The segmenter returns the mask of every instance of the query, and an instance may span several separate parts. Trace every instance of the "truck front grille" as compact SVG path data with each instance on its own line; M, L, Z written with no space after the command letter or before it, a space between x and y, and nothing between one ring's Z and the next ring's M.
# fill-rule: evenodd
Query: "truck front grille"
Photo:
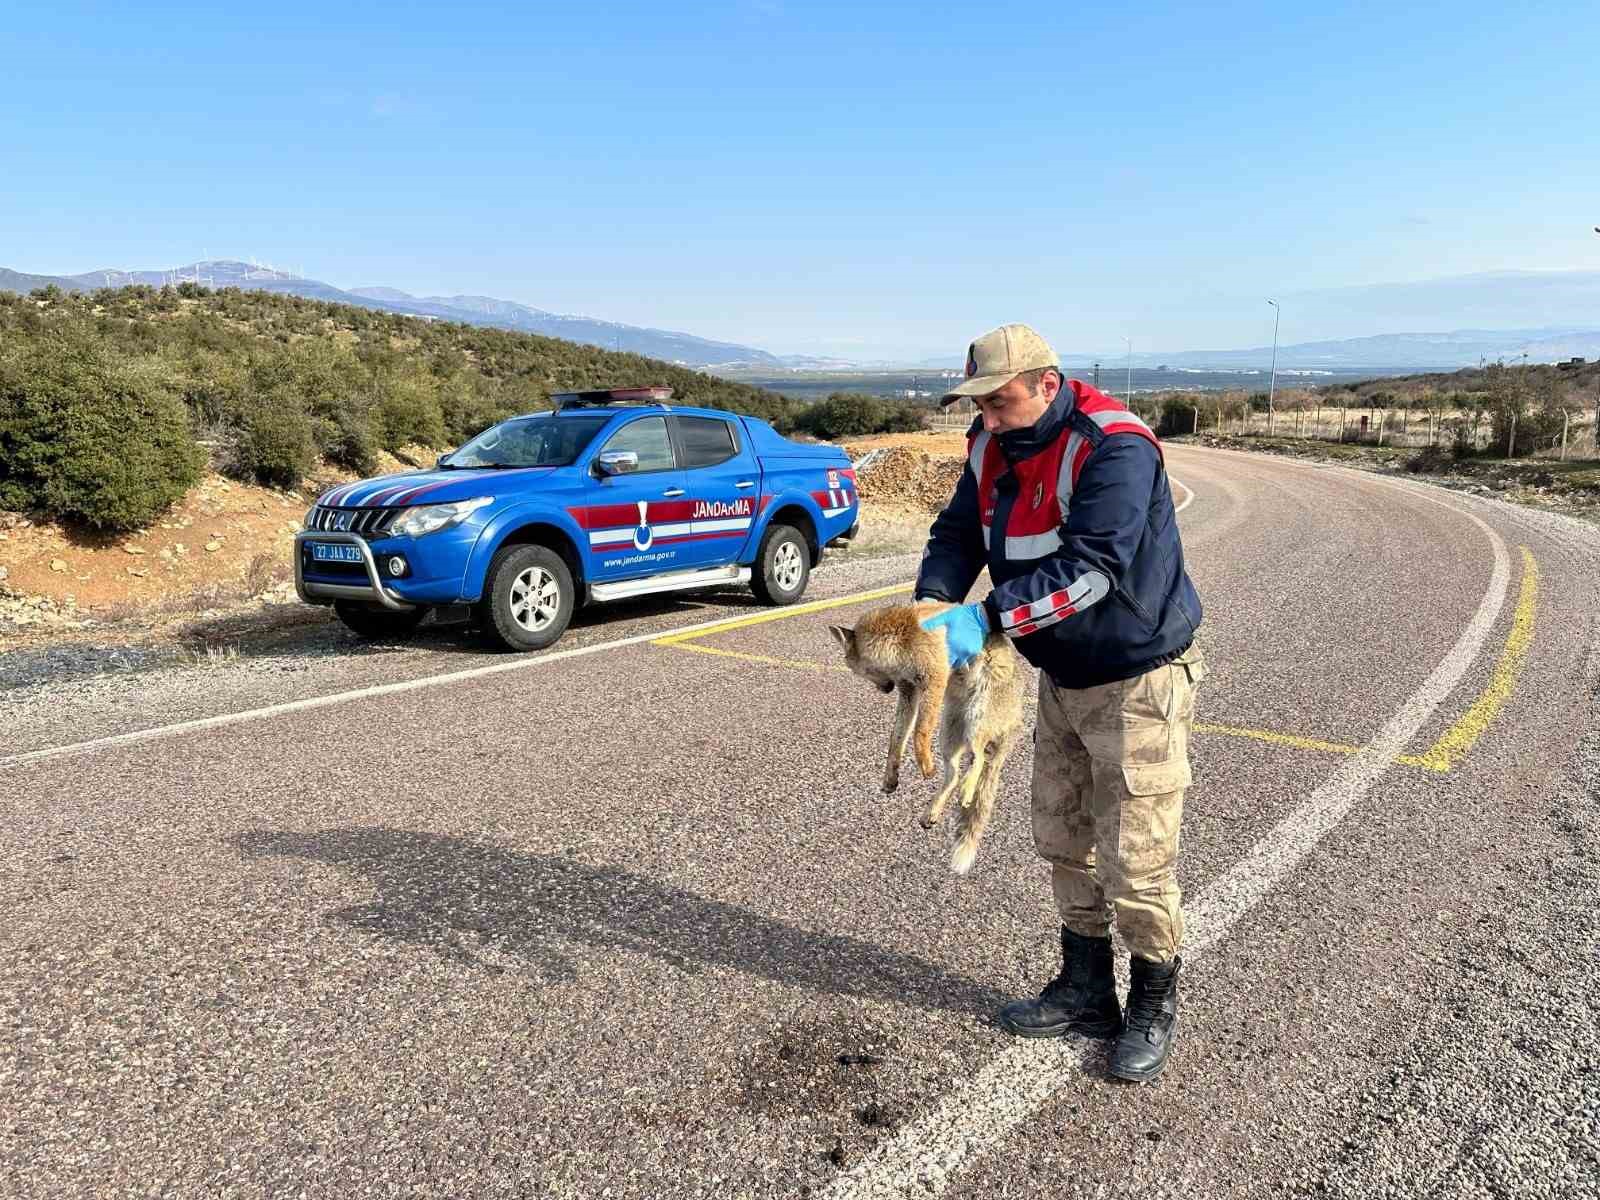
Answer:
M392 521L398 509L392 508L346 508L318 506L313 509L308 528L317 531L337 531L354 533L368 540L381 536Z

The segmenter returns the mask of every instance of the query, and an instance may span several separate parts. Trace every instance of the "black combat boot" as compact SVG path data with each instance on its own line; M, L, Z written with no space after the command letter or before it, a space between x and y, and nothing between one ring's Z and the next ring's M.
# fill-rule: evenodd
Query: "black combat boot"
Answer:
M1163 965L1134 955L1131 960L1131 984L1124 1027L1111 1055L1110 1071L1115 1077L1132 1082L1144 1082L1156 1078L1163 1070L1174 1043L1177 1018L1177 978L1182 963L1178 957Z
M1121 1026L1121 1013L1115 988L1110 937L1082 937L1063 927L1061 933L1063 964L1060 974L1046 985L1037 999L1018 1001L1004 1007L998 1015L999 1024L1010 1033L1026 1037L1059 1037L1073 1032L1093 1037L1115 1037Z

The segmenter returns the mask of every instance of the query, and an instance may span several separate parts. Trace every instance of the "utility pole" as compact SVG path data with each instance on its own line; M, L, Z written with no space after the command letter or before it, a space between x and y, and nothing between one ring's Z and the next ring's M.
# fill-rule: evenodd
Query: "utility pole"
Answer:
M1271 374L1269 380L1268 415L1268 426L1270 431L1272 427L1275 389L1275 374L1279 321L1281 310L1277 301L1269 298L1267 302L1275 309Z

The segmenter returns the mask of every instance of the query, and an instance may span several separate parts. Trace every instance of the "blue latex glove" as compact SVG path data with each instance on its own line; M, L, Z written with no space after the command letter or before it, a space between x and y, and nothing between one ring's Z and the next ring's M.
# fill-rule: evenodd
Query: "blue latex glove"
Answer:
M968 604L954 607L922 621L920 626L932 632L944 631L949 662L952 668L959 668L972 661L981 651L990 629L987 613L982 604Z

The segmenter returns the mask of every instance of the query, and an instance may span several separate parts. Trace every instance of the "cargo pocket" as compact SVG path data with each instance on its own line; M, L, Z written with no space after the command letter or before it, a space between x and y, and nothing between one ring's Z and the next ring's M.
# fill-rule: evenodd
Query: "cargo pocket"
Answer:
M1118 864L1121 876L1137 892L1154 886L1169 872L1178 852L1184 793L1191 781L1191 770L1186 758L1177 758L1164 763L1144 765L1123 765L1121 769L1127 796L1122 800L1118 823Z
M1124 764L1121 768L1126 789L1131 796L1144 797L1183 791L1192 784L1192 771L1186 757L1156 764L1136 765Z
M1199 646L1194 644L1174 661L1183 667L1188 676L1191 686L1199 683L1208 675L1208 669L1205 657Z

